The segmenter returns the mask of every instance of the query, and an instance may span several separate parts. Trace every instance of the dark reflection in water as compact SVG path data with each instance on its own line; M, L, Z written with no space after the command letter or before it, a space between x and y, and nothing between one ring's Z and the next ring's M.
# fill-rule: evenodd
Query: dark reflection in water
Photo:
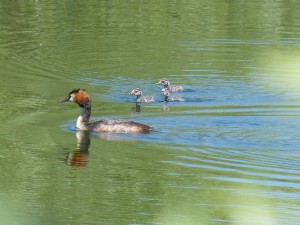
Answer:
M139 113L141 112L142 108L141 103L135 103L135 106L133 107L132 108L134 112ZM169 109L168 102L162 102L162 107L163 111L169 111Z
M135 111L133 112L140 113L142 108L142 107L140 103L137 103L136 102L135 107L131 108ZM168 102L164 102L163 101L162 106L163 111L169 111L169 109Z
M77 142L77 146L75 150L67 154L66 163L71 166L78 167L85 167L87 164L89 152L90 142L90 133L85 131L77 131L76 134Z
M130 108L134 111L132 112L139 113L143 110L142 109L141 103L136 102L134 107ZM169 108L168 101L163 101L159 102L162 104L162 109L163 111L167 111L171 110Z
M141 107L140 103L136 103L135 106L135 112L141 112Z

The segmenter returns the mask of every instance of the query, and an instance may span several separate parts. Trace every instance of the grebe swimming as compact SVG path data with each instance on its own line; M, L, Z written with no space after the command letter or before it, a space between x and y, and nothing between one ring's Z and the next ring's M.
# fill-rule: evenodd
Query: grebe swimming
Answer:
M149 102L155 102L155 100L153 96L142 96L142 91L138 88L136 88L134 89L128 94L136 96L136 101L137 103L146 102L146 103Z
M174 92L183 91L183 87L181 86L171 86L170 81L165 78L161 79L160 79L158 83L155 84L159 85L163 85L164 87L165 90L167 88L170 92Z
M185 101L179 96L170 96L170 90L166 88L163 88L162 90L164 97L164 102L173 101Z
M87 92L83 89L77 89L70 92L66 98L60 102L65 102L72 101L78 104L81 109L81 113L77 120L76 126L79 130L88 131L103 132L126 133L146 133L152 131L153 127L139 123L131 121L117 120L101 120L93 122L89 122L90 117L91 113L91 100Z

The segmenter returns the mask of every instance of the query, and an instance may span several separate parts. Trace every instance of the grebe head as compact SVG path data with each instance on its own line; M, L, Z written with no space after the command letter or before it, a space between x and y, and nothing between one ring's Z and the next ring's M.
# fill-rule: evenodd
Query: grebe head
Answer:
M162 86L166 87L170 86L170 82L165 78L162 79L161 78L157 84L158 85L164 85Z
M138 97L142 95L142 91L138 88L133 89L129 94L132 95L133 95Z
M75 89L68 94L68 97L67 97L60 102L66 102L71 101L76 103L81 107L86 108L91 106L91 101L89 96L84 89L82 89L78 88L80 89Z

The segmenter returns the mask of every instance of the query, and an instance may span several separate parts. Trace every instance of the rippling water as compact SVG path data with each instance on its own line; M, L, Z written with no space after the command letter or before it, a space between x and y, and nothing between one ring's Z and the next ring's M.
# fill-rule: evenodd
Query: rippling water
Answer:
M299 133L300 121L299 104L300 77L299 73L300 45L299 14L300 4L296 1L263 2L259 1L243 2L216 1L164 2L153 1L144 3L115 1L92 1L88 3L78 3L67 1L52 3L12 1L0 1L0 78L2 86L0 93L0 118L2 123L0 148L1 172L0 215L5 224L201 224L298 224L300 220ZM151 125L156 129L153 133L141 135L84 133L76 130L75 125L80 108L72 104L59 104L59 100L64 98L73 88L86 88L93 100L92 120L107 118L129 119ZM183 101L163 103L161 87L155 84L163 77L168 78L172 84L184 86L184 91L170 94L182 97ZM141 104L138 109L130 92L135 87L141 88L144 95L153 95L158 102Z

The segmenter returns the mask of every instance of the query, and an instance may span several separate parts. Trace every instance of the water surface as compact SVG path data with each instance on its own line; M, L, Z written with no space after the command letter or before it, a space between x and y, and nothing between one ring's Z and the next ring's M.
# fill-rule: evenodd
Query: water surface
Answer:
M0 215L5 224L165 224L298 224L300 220L299 133L300 118L299 107L299 58L300 43L299 16L300 4L296 1L227 1L149 2L93 1L82 3L69 1L51 2L0 1L0 77L2 86L0 92L0 118L2 122L0 148L1 172ZM79 87L87 89L93 100L93 110L92 119L114 118L127 119L155 126L155 132L140 135L83 133L76 130L75 123L80 109L75 105L58 103L72 90ZM180 96L185 101L164 103L161 88L155 84L163 77L167 78L175 85L182 85L185 91L171 94ZM128 94L135 87L141 88L144 95L154 95L158 101L150 104L141 104L138 113L133 97Z

